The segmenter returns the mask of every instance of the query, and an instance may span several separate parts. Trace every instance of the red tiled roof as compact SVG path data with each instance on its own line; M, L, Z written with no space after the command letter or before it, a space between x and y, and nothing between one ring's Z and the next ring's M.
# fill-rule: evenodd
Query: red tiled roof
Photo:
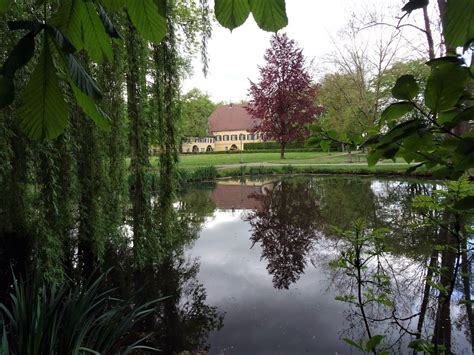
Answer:
M217 107L213 113L210 116L208 120L209 130L210 132L223 131L233 131L244 130L251 131L259 121L253 120L250 115L245 108L246 105L240 104L232 104L230 105L224 105Z

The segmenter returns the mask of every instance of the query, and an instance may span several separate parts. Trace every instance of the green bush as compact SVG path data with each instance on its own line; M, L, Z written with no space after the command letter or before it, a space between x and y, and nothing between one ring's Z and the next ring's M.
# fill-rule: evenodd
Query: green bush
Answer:
M242 152L238 150L236 151L220 151L193 153L184 153L182 154L189 155L199 155L203 154L208 155L235 154L239 154ZM320 147L305 147L303 148L291 148L285 149L285 152L312 152L321 151ZM251 149L245 148L244 153L280 153L280 149Z
M244 143L244 149L247 150L280 150L280 144L277 142L271 141L267 141L269 142L248 143ZM288 149L304 149L306 148L304 142L292 142L287 144L285 148L285 152Z
M178 186L182 186L188 182L195 182L208 181L216 179L219 175L217 169L213 166L206 167L200 167L195 170L191 171L184 169L178 169L177 174Z

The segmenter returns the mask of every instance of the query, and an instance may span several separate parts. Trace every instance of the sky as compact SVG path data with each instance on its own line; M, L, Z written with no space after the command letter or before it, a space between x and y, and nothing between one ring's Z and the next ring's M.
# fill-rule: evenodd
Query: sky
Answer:
M264 65L263 55L269 44L271 34L258 28L251 14L245 23L231 32L223 27L215 21L213 28L213 34L208 45L210 64L209 72L206 78L202 74L202 64L198 58L193 61L194 75L184 80L182 87L182 93L186 92L195 87L210 95L211 99L216 102L239 102L246 99L249 85L249 80L258 81L258 65ZM352 12L359 10L365 0L286 0L286 7L289 23L283 30L303 48L303 53L309 61L314 60L313 68L317 71L324 67L324 59L335 49L333 40L341 28L348 22ZM402 4L402 0L377 0L378 4L383 3L398 4Z

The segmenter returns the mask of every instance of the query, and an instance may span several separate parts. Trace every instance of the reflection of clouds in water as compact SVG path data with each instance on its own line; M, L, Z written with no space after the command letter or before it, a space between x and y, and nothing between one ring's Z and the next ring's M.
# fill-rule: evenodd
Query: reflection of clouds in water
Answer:
M204 224L202 228L205 229L212 229L223 224L240 220L243 210L226 211L216 210L211 217L206 217Z
M351 325L359 323L353 312L349 312L350 305L333 300L336 295L349 292L353 285L343 272L328 268L328 262L339 254L342 244L327 225L337 225L344 229L350 229L350 222L361 213L375 223L390 226L394 232L388 237L393 253L385 256L383 267L391 277L393 290L388 297L397 303L397 317L403 317L417 313L422 299L423 279L426 269L423 261L415 256L424 256L421 241L433 232L423 230L415 235L407 224L418 215L411 208L411 199L415 194L428 193L441 185L407 180L331 178L308 178L308 187L295 178L284 190L282 182L275 184L278 189L258 196L272 198L268 209L271 233L267 239L260 237L252 248L254 231L248 222L249 216L262 211L265 204L254 210L233 209L218 210L205 220L200 238L193 247L189 247L186 254L199 257L201 268L198 278L206 287L210 304L226 314L225 326L221 331L212 335L213 352L231 348L233 353L301 353L315 350L319 353L350 352L339 338ZM268 255L279 262L269 271L291 270L299 250L304 268L287 290L279 290L272 287L272 278L267 267L269 260L263 253L266 249L275 252ZM391 315L390 307L374 305L370 313L380 319ZM466 349L465 340L458 328L454 335L457 344L455 348ZM304 248L291 248L305 239L307 230L312 237L309 244L304 243ZM390 320L374 327L382 334L389 330ZM461 306L452 305L452 317L457 318L462 316ZM411 329L416 327L417 317L402 323ZM323 200L323 204L309 205L300 202L312 199ZM398 329L394 326L387 340L396 340ZM228 206L234 206L230 194L224 193L229 201ZM425 325L432 328L432 320L426 319ZM321 209L321 215L308 212ZM288 234L292 231L298 232L291 239ZM282 195L289 197L277 204ZM374 264L366 272L375 272ZM453 298L462 298L456 290ZM280 254L289 256L280 261ZM263 249L261 240L268 241ZM288 223L297 228L286 228ZM351 331L349 337L358 336Z
M342 311L346 306L334 300L334 296L324 292L319 285L326 278L320 269L308 267L306 272L296 283L291 285L289 290L278 290L273 287L272 276L268 274L266 261L261 259L262 250L258 244L251 248L249 224L242 219L245 211L219 211L208 220L193 248L187 251L189 255L198 256L201 265L198 278L205 286L208 292L208 301L210 305L217 306L220 312L225 312L224 329L211 335L212 353L232 347L232 353L241 354L285 354L304 353L316 348L321 353L348 352L348 348L338 337L338 330L342 321ZM207 227L210 222L211 228Z

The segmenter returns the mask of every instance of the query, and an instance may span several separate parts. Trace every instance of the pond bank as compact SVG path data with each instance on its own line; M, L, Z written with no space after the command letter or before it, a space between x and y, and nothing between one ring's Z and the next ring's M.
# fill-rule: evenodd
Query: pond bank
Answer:
M254 164L215 166L202 167L195 169L180 169L181 182L188 182L207 181L221 178L242 177L265 175L312 174L351 175L393 176L407 176L429 178L431 177L431 173L424 170L414 172L408 175L405 172L411 165L398 163L390 164L380 164L373 167L369 167L365 164L354 163L352 164L336 164L300 165L294 164L290 165L276 164Z

